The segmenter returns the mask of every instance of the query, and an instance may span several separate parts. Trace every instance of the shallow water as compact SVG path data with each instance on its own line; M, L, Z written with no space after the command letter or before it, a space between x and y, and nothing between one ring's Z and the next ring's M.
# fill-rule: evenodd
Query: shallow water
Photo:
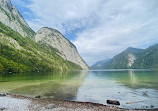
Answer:
M120 107L123 108L130 108L128 109L135 108L158 108L158 72L150 71L127 70L108 70L104 71L75 71L47 73L38 73L16 74L0 74L0 92L6 92L20 94L30 96L41 95L44 97L69 100L87 102L92 102L97 103L106 104L106 100L109 99L119 100L121 104ZM130 104L126 104L126 102L136 102L141 100L141 102Z

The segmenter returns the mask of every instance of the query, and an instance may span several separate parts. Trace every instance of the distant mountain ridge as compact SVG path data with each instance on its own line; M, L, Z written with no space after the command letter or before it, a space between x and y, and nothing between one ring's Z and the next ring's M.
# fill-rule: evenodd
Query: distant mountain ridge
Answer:
M156 44L151 46L146 49L142 49L134 48L130 47L125 50L119 54L115 56L107 63L103 66L105 70L106 69L143 69L158 68L158 44Z
M106 60L99 61L92 65L91 68L93 70L105 69L105 67L107 64L111 59L104 59Z

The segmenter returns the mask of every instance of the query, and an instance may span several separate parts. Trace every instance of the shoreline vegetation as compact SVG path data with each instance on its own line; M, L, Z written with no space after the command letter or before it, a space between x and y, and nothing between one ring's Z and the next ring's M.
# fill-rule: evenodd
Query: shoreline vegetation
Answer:
M37 98L31 97L15 94L5 94L7 95L0 96L0 99L3 101L0 101L0 111L13 110L21 110L30 111L28 110L35 111L39 110L46 111L53 111L51 110L60 111L66 111L64 110L75 111L73 110L78 111L132 111L158 111L158 108L152 109L127 109L119 108L116 106L106 105L94 103L86 102L79 102L73 101L59 100L51 98Z

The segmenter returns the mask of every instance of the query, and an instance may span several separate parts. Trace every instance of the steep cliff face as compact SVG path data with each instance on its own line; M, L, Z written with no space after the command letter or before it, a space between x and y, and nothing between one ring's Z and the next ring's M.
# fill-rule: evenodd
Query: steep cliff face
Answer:
M35 34L35 32L30 28L21 15L17 10L11 3L10 0L0 0L0 21L6 25L11 28L15 31L21 34L22 36L27 37L33 38Z
M39 30L35 36L35 41L39 43L46 44L53 47L54 48L58 50L58 55L59 55L65 60L71 61L72 62L78 65L83 69L85 70L89 69L89 68L85 62L83 61L78 52L75 46L61 34L61 33L54 29L44 27Z

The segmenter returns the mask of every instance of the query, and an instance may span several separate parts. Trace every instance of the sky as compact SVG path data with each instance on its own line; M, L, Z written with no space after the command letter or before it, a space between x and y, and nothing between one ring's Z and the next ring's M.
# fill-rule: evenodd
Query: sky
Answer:
M13 4L19 11L23 16L31 28L36 32L42 27L49 27L57 29L77 47L78 51L82 57L87 63L90 66L96 62L102 60L106 59L111 58L124 50L129 47L142 48L146 48L154 44L158 43L158 0L10 0Z

